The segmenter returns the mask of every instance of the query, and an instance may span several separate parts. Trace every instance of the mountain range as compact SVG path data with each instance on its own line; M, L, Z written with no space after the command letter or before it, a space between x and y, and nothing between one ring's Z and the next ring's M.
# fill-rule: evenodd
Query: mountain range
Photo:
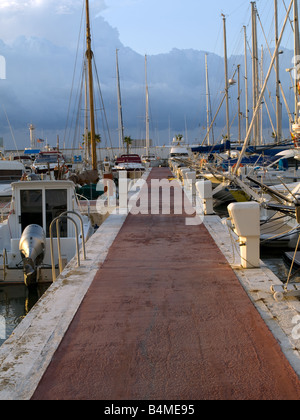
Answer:
M0 137L4 137L5 147L9 149L29 147L29 124L33 123L36 128L36 136L47 140L50 145L56 145L57 134L66 147L77 147L82 135L83 123L76 130L75 123L83 120L84 108L83 100L79 101L82 65L84 54L84 43L80 42L80 48L61 46L42 38L30 38L21 36L9 45L0 40L0 53L6 60L6 80L0 80ZM151 137L155 144L169 144L171 138L177 133L183 133L190 143L200 143L205 135L206 115L205 51L174 49L167 54L147 56L147 63L150 103ZM103 18L99 17L93 32L93 47L95 62L95 97L101 91L103 102L98 102L95 110L100 122L97 128L101 135L103 146L118 145L118 115L116 65L116 48L119 54L120 80L125 134L135 138L145 138L145 57L122 44L117 30L109 25ZM224 94L224 62L223 57L207 52L212 114L214 115ZM291 110L293 110L294 99L290 76L284 69L292 67L293 51L284 50L280 57L281 65L281 82ZM244 55L230 57L228 64L230 78L235 73L237 65L241 64L241 85L242 89L241 102L242 112L245 113L244 84ZM274 125L275 121L274 105L275 78L273 74L270 80L266 98ZM216 121L215 130L216 140L221 138L225 125L225 108L224 105ZM230 111L232 120L237 112L237 84L230 89ZM249 107L252 114L251 97L251 60L249 55L248 61L249 83ZM266 136L270 136L273 130L266 114L264 122ZM284 129L288 136L289 127L286 109L283 104ZM265 50L264 73L267 74L270 58ZM237 116L232 125L233 138L237 136ZM103 104L108 125L103 124Z

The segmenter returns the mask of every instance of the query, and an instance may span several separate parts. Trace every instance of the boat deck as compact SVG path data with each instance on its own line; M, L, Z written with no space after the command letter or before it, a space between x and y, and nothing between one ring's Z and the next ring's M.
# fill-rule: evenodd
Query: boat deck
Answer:
M89 289L32 398L32 400L213 400L228 399L233 400L300 399L300 382L276 341L249 298L232 269L203 224L198 226L186 226L185 214L175 215L173 211L170 215L129 215L109 251L106 259L99 269ZM167 178L171 174L168 168L154 168L147 180ZM150 190L144 189L141 193L150 195Z

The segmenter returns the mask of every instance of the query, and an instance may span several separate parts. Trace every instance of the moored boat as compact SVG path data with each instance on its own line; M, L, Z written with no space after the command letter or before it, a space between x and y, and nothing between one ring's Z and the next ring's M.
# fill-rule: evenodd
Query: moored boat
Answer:
M51 272L53 265L57 266L59 260L64 266L75 256L77 245L82 245L94 232L89 216L82 216L76 196L74 183L70 181L61 181L41 180L37 181L17 182L12 184L13 193L10 214L7 220L0 225L0 273L3 280L7 280L7 276L11 270L17 270L24 269L24 282L28 284L47 280L52 281ZM55 238L57 234L55 225L50 230L53 220L61 216L59 228L61 255L59 255L58 243L51 253L51 234ZM41 241L44 247L41 248Z
M146 169L144 165L142 163L140 156L137 154L125 154L120 157L116 159L115 165L112 169L112 173L114 178L117 179L118 177L118 173L121 171L127 171L127 175L129 179L136 179L141 177L144 173Z

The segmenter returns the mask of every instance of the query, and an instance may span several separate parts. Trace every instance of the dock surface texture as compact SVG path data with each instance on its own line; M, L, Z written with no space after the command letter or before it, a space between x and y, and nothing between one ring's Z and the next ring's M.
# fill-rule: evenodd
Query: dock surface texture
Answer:
M198 226L186 226L185 215L176 215L129 215L112 246L104 263L97 273L82 303L33 396L33 400L249 400L300 400L300 382L272 334L247 295L233 271L203 224ZM154 168L147 181L149 186L152 179L168 178L171 174L168 168ZM142 190L141 194L150 194L150 187Z

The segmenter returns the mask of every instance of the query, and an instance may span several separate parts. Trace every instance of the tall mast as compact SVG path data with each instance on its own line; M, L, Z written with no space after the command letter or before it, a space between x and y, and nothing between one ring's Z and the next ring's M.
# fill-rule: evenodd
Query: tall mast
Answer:
M118 97L118 109L119 129L119 151L123 150L124 144L124 126L123 122L122 103L121 98L120 79L119 69L118 52L118 48L116 51L116 65L117 77Z
M145 55L145 72L146 90L146 156L150 155L149 154L150 140L149 119L149 92L147 76L147 55Z
M276 54L278 53L279 47L283 37L284 32L294 0L291 0L282 29L281 33L278 40L270 65L269 69L264 82L259 98L258 103L254 111L253 117L248 130L244 143L243 148L241 152L237 163L234 170L234 175L236 175L238 170L240 166L244 155L248 146L249 141L251 132L252 131L254 122L260 108L259 104L263 99L267 86L276 58Z
M229 86L228 69L227 48L226 24L226 17L222 14L223 18L224 39L224 51L225 71L225 85L226 105L226 114L227 134L227 139L230 140L230 124L229 117L230 119L229 112Z
M90 25L89 4L89 0L86 0L86 25L87 29L86 31L87 45L87 49L86 54L88 65L89 92L90 112L90 124L91 142L92 170L97 170L98 165L97 164L96 142L95 133L95 126L94 103L94 96L93 81L93 77L92 64L93 54L91 46L91 34Z
M84 150L86 163L90 161L90 149L88 131L88 104L88 88L87 83L88 79L87 68L87 63L85 59L84 63L84 67L85 87L85 113L84 132Z
M249 112L248 93L248 66L247 47L247 29L245 25L244 27L244 38L245 58L245 98L246 114L245 112L246 118L246 133L248 132L249 126Z
M254 112L258 104L259 91L258 86L258 57L257 34L257 15L256 2L251 2L252 12L252 66L253 88L253 112ZM259 117L258 112L253 125L253 139L254 145L258 144L260 137L259 133L260 129L259 122Z
M262 89L263 83L264 69L263 71L264 59L264 49L262 44L261 49L261 69L260 67L261 72L260 89ZM261 126L260 134L261 138L260 139L260 143L262 146L264 142L263 139L263 105L261 102L261 109L260 116L261 114L260 128Z
M279 53L277 53L275 62L276 74L276 140L278 144L281 140L282 136L282 105L280 101L280 80ZM277 46L278 38L278 1L274 0L275 18L275 40Z
M299 64L300 47L299 34L299 22L298 7L297 0L294 0L294 54L296 58L295 67L295 81L294 79L295 87L295 123L299 122L298 121L298 113L299 109L298 102L298 90L297 85L299 80L299 76L300 76L298 68Z
M210 135L209 130L210 126L210 122L209 103L209 94L208 75L208 69L207 54L205 54L205 62L206 80L206 98L207 116L207 129L208 137L207 135L208 147L210 144Z
M241 141L241 100L240 102L241 97L241 93L240 78L240 65L238 65L238 142L240 145Z

